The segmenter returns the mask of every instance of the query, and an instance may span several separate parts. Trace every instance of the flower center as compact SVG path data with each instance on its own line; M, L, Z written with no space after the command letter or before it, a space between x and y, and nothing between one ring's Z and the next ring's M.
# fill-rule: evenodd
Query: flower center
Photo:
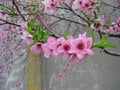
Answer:
M41 48L41 44L37 44L37 47L40 48Z
M69 45L65 45L64 48L65 51L67 51L71 48L70 47Z
M82 5L82 1L79 1L79 4Z
M79 43L77 46L77 47L79 50L83 50L84 48L84 44L83 43Z
M51 6L54 7L55 7L55 3L51 3Z
M86 2L85 7L89 7L89 3L87 3Z

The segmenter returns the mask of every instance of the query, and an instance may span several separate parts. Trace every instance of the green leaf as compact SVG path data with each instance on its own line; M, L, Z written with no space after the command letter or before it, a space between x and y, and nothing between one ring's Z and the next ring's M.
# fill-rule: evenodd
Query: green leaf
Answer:
M48 37L49 35L50 37L50 31L49 30L45 30L47 31L43 34L42 39L44 42Z
M67 39L68 35L68 32L65 28L64 33L64 39Z
M97 5L99 4L94 4L94 9L98 11L99 13L100 11L100 6Z
M13 5L11 10L12 14L12 17L15 16L15 9Z
M38 12L39 10L38 5L37 4L34 8L35 10L33 11Z
M0 9L3 10L4 10L4 5L2 5L4 4L0 5Z
M92 37L93 43L94 41L94 30L90 27L88 26L86 27L87 29L90 33Z
M105 42L103 43L94 43L94 45L92 46L97 47L105 47L116 48L116 46L109 42Z
M32 32L32 28L33 26L34 20L30 20L28 23L28 27L27 30L30 34Z
M106 21L105 26L109 27L111 24L110 22L107 22Z
M101 40L98 42L93 44L93 47L105 47L116 48L116 46L109 42L107 42L109 35L108 34L104 36L103 36Z
M102 43L107 41L109 36L109 34L107 34L101 37L103 38L99 41Z

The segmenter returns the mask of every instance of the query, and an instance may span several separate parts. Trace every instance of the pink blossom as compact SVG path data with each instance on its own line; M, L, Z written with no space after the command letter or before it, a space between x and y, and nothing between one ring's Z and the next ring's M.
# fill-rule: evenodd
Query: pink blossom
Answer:
M42 43L38 42L39 43L36 43L30 47L30 50L35 53L38 54L41 52L42 48Z
M22 33L24 34L20 37L26 41L27 44L28 42L28 44L32 42L33 36L27 32L26 31Z
M83 0L82 3L83 10L84 9L86 9L91 6L91 3L87 0Z
M54 13L56 10L56 6L57 8L58 4L56 0L45 0L41 2L45 5L45 12L48 13Z
M107 30L107 32L108 32L112 34L120 34L120 28L118 24L112 24L114 25L109 26Z
M75 0L74 5L75 3L76 8L81 10L82 8L82 2L83 4L82 0Z
M76 8L82 10L80 11L85 11L85 12L89 13L94 11L94 9L90 2L87 0L75 0L75 2L74 3Z
M95 31L100 30L102 30L105 23L103 19L99 18L95 21L98 21L96 23L92 23L91 26L91 28L95 30Z
M48 13L52 14L56 11L57 7L58 6L64 1L62 0L45 0L41 2L44 4L45 8L45 12Z
M79 59L83 59L87 56L85 55L93 55L93 53L91 49L92 45L92 38L88 38L86 37L86 33L85 33L81 35L80 33L79 38L73 40L71 44L72 46L72 50L71 48L70 53L76 54L77 58Z
M58 76L58 80L59 78L60 80L64 78L65 74L64 73L60 73Z
M112 34L120 34L120 17L118 17L117 20L116 24L114 21L108 28L107 31L108 32Z
M47 42L48 43L44 43L42 46L44 52L44 56L47 58L49 58L49 57L52 53L55 57L56 56L58 55L57 48L57 43L55 38L53 37L48 37Z
M69 37L66 41L63 36L61 39L61 43L59 44L61 44L58 48L58 52L64 54L62 55L68 56L69 54L69 52L71 48L71 47L70 43L73 39L72 35L71 37Z

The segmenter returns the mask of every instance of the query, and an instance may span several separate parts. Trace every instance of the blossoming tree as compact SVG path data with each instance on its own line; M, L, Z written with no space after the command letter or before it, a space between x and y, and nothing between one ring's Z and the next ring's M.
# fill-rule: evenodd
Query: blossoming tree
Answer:
M21 51L24 50L28 50L35 53L35 54L39 54L43 51L45 59L46 58L50 58L48 57L52 56L56 58L63 56L65 56L69 60L66 65L62 73L58 76L60 79L63 78L66 71L70 66L72 64L78 62L87 58L90 58L87 56L94 55L94 50L93 52L92 48L100 48L104 53L115 56L120 56L120 52L112 52L105 48L112 48L116 49L117 48L112 42L108 42L109 37L110 38L120 38L120 16L115 16L116 21L111 21L109 17L104 10L106 9L102 7L106 7L108 6L113 8L114 10L119 11L120 9L120 0L115 1L117 6L113 6L109 4L108 4L103 0L46 0L40 1L36 4L30 4L29 5L27 1L17 0L0 0L0 52L0 56L4 57L6 58L6 62L2 65L1 64L0 73L0 78L4 79L8 79L9 75L7 73L11 71L11 69L20 57L24 55L25 51ZM21 82L18 82L15 86L15 87L19 87L21 84ZM96 40L96 34L98 34L99 40ZM26 57L29 59L30 61L30 57ZM6 73L6 76L5 74L1 73ZM35 1L30 1L33 2ZM74 36L77 35L79 36Z

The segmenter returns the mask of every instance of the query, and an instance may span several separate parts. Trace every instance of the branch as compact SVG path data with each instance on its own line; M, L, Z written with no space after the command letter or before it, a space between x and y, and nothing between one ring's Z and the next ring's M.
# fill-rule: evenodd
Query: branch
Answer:
M0 20L6 23L7 24L16 25L14 26L22 27L20 25L7 21L0 18Z
M52 16L59 19L71 22L77 24L79 24L85 27L86 25L82 23L72 20L65 18L63 18L58 16L52 15L48 15L51 16Z
M117 7L107 3L102 3L105 5L111 7L118 9L120 9L120 7L118 5Z
M66 10L68 10L73 13L73 14L77 16L83 20L87 22L89 22L87 20L78 14L70 7L65 3L64 2L65 6L69 9Z
M109 34L109 38L110 37L120 38L120 34ZM101 31L101 34L107 34L109 32L103 31Z
M113 52L106 49L102 47L101 48L103 51L104 52L107 54L114 56L120 56L120 53L118 52ZM101 31L98 31L98 33L100 37L100 40L102 38L102 34Z
M115 56L120 56L120 52L113 52L108 50L104 48L101 48L103 51L104 52L110 55Z
M25 17L22 15L15 1L16 0L12 0L14 5L16 8L18 12L23 19L25 21L26 21Z

